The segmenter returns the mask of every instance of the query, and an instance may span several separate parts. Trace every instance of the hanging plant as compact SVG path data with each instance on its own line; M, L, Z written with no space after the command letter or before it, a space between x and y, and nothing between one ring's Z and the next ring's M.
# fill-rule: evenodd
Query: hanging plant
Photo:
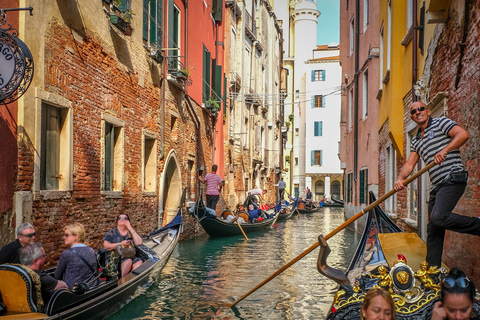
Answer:
M289 118L290 122L293 122L294 118L294 114L290 114L288 118Z
M221 109L219 103L216 101L215 101L213 97L209 97L209 98L205 103L205 107L209 109L213 112L216 112L220 110Z

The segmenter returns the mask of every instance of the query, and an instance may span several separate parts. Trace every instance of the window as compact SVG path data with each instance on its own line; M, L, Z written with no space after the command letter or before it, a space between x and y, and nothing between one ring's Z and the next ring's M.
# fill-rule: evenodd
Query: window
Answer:
M326 70L312 70L311 73L311 80L312 82L319 81L325 81L326 79Z
M349 95L349 129L352 130L353 126L353 90L350 90Z
M379 59L380 75L380 82L379 80L380 89L382 89L383 74L384 56L384 30L383 23L380 32L380 44L379 55L380 61Z
M298 199L299 195L299 184L294 184L294 191L295 197L297 197Z
M156 179L157 175L156 168L156 139L151 135L144 135L144 143L143 166L143 180L144 184L143 187L144 191L150 192L154 192L156 189Z
M336 199L341 199L341 185L339 181L335 180L331 182L331 196L335 198Z
M311 153L311 166L316 166L314 165L321 166L322 164L323 157L322 152L323 154L322 150L312 150Z
M368 169L362 169L364 170L360 170L359 192L360 204L366 204L368 200Z
M352 193L353 177L353 173L351 172L352 173L348 173L347 178L347 202L349 203L353 201Z
M389 0L388 7L388 24L387 29L388 27L387 34L387 70L390 70L391 56L392 33L392 15L391 0Z
M41 128L40 175L40 190L71 190L72 160L72 150L73 146L71 132L72 122L70 108L60 108L42 102L41 107Z
M299 136L299 128L295 128L295 136Z
M314 136L322 136L322 125L323 127L322 121L315 121L314 124Z
M369 0L364 0L364 17L363 15L364 23L364 31L368 28L369 22Z
M162 39L163 22L162 19L163 15L162 0L143 0L143 39L148 42L149 46L157 50L163 48Z
M363 74L363 104L362 119L366 119L366 118L368 114L368 70L365 70Z
M230 60L231 72L236 72L236 31L232 26L231 30L230 39Z
M177 48L177 50L169 50L168 55L172 57L178 57L180 54L181 39L180 38L180 11L177 6L174 5L173 1L168 1L168 39L167 44L168 42L168 48ZM178 64L177 64L175 59L169 59L168 64L169 64L168 68L171 70L177 70L182 67Z
M325 97L322 95L314 95L312 98L312 108L325 108Z
M298 157L295 157L295 166L298 166Z
M351 55L354 51L354 30L355 32L354 23L354 18L352 18L352 20L350 22L350 53Z
M205 46L203 48L203 91L202 96L203 98L203 102L207 101L210 96L210 85L211 55L210 53Z
M103 191L123 191L123 177L124 157L123 142L124 144L123 135L123 121L117 119L104 113L103 151Z

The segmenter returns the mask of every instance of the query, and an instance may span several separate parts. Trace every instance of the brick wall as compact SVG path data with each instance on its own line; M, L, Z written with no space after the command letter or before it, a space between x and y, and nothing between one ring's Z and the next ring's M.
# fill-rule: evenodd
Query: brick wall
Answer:
M186 187L188 179L195 181L198 164L204 164L207 168L211 166L212 132L210 115L191 100L187 103L183 92L169 80L161 80L161 65L147 60L144 46L136 46L124 39L120 33L114 35L121 44L113 50L102 46L102 40L86 31L82 42L74 41L72 30L53 19L45 35L44 89L72 101L74 154L73 191L70 196L55 200L45 200L40 196L33 203L33 220L38 233L38 241L42 242L49 255L49 266L56 262L63 247L63 226L73 222L79 222L85 225L87 233L87 245L97 248L101 247L103 235L115 225L115 218L120 213L128 213L134 227L140 234L145 234L157 227L159 203L158 194L147 196L142 195L142 149L143 129L157 134L157 190L165 187L158 182L170 150L175 150L182 179L181 185ZM110 113L124 122L124 196L109 198L101 194L101 126L102 112ZM19 147L19 160L16 190L32 190L34 150L31 141L25 140ZM185 220L185 238L199 233L198 223L188 216ZM161 140L163 103L165 103L165 145L163 150ZM188 162L192 158L196 161L192 173L187 171ZM165 102L163 96L161 86L165 86Z

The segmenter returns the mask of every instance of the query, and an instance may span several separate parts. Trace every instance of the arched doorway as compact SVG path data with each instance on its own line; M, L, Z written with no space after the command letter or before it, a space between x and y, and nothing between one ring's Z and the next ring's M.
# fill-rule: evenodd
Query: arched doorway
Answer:
M321 180L319 180L315 182L315 200L318 201L324 198L325 188L324 182Z
M159 201L159 225L163 226L173 220L178 211L180 205L182 190L182 184L180 166L174 150L172 150L169 154L165 163L165 168L162 173L160 185L161 187Z
M341 185L339 181L335 180L331 182L331 193L332 197L337 198L335 199L341 200Z

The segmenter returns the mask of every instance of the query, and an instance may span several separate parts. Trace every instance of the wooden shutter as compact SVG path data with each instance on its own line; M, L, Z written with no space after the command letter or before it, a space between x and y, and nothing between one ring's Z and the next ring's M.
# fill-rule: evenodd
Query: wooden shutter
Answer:
M223 15L223 0L213 0L213 14L214 20L218 22L222 21Z
M58 108L46 105L42 105L42 129L41 162L41 190L58 190L59 186L59 181L60 153L59 149L60 145L60 132L61 110Z
M157 15L156 0L150 0L150 9L149 14L150 20L150 24L149 43L153 45L154 44L156 44L157 40L157 32L158 30L156 18L157 18ZM161 48L157 46L157 48L159 48L160 49Z
M111 191L113 187L113 178L114 156L114 126L108 123L105 123L105 176L104 185L106 191Z
M143 39L148 41L149 37L149 0L143 0L143 22L142 35ZM152 0L153 3L156 0Z
M210 96L210 87L209 89L210 81L210 52L204 46L203 65L203 102L205 102Z
M324 122L320 121L318 123L318 135L321 136L323 135L323 123Z
M312 95L311 98L311 108L315 108L315 100L316 96L314 95Z
M156 25L157 38L156 45L157 43L157 48L160 49L163 47L163 0L156 0L157 2L157 9L156 20L157 18Z

